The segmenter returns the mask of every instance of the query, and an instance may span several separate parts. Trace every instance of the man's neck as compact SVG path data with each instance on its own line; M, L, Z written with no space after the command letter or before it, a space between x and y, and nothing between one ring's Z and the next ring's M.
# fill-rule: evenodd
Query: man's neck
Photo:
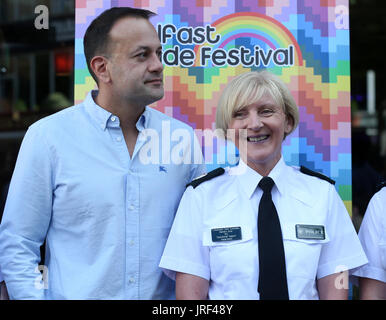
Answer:
M95 99L96 104L113 114L119 118L120 124L122 130L127 133L136 131L136 124L140 116L145 110L145 106L134 105L126 101L121 100L114 96L114 94L106 94L100 91Z
M95 100L96 104L118 117L120 122L120 125L126 144L130 157L134 156L133 155L138 135L138 130L136 124L140 116L143 112L145 110L145 106L141 106L128 103L130 102L120 100L115 97L114 94L107 94L99 92Z

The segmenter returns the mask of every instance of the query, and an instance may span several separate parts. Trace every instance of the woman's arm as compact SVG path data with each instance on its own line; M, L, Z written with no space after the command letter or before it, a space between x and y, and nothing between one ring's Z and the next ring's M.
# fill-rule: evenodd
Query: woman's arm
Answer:
M319 295L320 300L348 300L348 285L349 281L348 276L348 272L335 273L317 280L317 284Z
M208 295L209 281L203 278L189 274L177 272L176 275L176 300L206 300Z

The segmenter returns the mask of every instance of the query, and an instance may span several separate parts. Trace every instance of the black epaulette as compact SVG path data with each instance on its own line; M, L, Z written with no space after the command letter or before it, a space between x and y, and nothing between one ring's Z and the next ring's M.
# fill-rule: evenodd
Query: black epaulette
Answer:
M377 185L376 188L376 192L378 192L384 187L386 187L386 181L383 181Z
M194 187L192 188L195 188L202 183L209 180L213 178L221 175L225 172L224 168L220 167L216 169L212 171L211 171L203 176L197 178L193 180L193 181L186 185L186 187L190 186L190 185Z
M336 182L330 178L320 173L309 169L303 166L300 166L300 171L305 174L312 176L314 176L327 181L332 184L335 185Z

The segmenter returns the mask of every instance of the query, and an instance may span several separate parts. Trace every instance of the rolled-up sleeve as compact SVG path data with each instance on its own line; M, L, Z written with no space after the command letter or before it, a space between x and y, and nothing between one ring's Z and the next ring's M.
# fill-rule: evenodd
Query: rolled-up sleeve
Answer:
M38 264L40 260L40 248L45 238L50 221L52 208L53 179L52 172L52 163L49 150L45 141L44 133L39 126L33 125L28 130L23 140L19 153L9 189L0 230L0 258L1 270L11 299L44 299L44 291L40 282L41 277L38 268Z
M188 187L182 198L172 227L160 262L160 266L163 270L170 278L175 279L175 273L178 272L186 273L201 277L210 280L209 255L208 247L203 247L202 236L202 220L201 218L202 210L196 194L192 187Z

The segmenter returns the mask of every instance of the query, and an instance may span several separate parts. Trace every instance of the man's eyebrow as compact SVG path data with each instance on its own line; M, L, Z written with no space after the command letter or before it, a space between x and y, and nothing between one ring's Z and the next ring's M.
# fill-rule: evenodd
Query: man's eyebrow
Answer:
M152 51L152 48L149 46L140 46L136 48L131 51L131 54L133 54L137 53L141 51ZM156 48L155 51L162 51L162 46L160 46Z
M140 46L134 49L133 50L132 52L134 53L139 51L146 50L144 51L149 50L151 49L147 46Z

